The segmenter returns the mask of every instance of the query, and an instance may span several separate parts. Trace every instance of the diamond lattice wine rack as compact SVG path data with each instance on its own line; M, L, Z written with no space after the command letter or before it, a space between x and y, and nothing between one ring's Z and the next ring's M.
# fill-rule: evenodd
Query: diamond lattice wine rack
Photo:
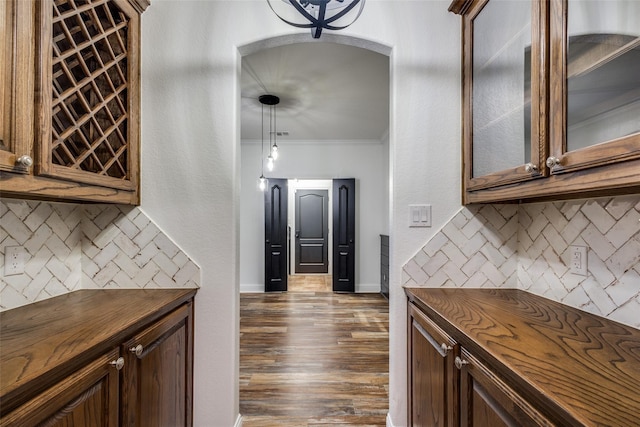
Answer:
M41 16L46 24L41 34L42 66L40 73L40 98L42 117L39 174L89 184L127 190L136 190L138 181L139 85L137 80L139 35L139 17L127 0L55 0L41 2Z

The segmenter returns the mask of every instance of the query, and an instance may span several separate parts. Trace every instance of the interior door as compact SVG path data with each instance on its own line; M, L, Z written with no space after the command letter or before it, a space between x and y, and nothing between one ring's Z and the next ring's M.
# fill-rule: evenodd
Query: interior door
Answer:
M295 234L295 273L328 273L328 190L297 190L295 194L295 223L296 227Z
M355 179L351 178L349 179L337 179L333 180L332 196L333 217L333 292L355 292L355 183Z
M287 217L288 213L287 206L287 179L271 179L270 177L265 195L265 292L283 291L287 291L287 245L288 241L287 234Z

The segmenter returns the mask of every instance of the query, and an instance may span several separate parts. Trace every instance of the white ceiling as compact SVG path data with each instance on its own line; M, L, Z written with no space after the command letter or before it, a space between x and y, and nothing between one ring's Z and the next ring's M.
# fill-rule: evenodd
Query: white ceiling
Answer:
M278 137L278 141L315 141L380 140L388 133L389 121L389 58L384 55L357 47L325 42L310 42L293 44L267 49L242 57L241 99L241 140L261 140L261 104L258 100L259 95L272 94L281 98L277 107L277 131L289 131L289 136ZM265 128L268 127L267 109L265 105Z

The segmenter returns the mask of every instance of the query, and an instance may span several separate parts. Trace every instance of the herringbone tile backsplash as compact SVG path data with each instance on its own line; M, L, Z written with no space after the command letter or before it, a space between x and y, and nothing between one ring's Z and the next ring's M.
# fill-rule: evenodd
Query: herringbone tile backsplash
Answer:
M403 285L431 287L494 287L519 288L635 327L640 329L640 228L640 195L602 199L514 205L486 205L463 208L403 267ZM586 277L569 272L569 245L587 246L588 250L588 273Z
M0 309L5 310L80 289L103 288L157 288L198 287L200 282L200 268L138 208L109 205L83 205L4 199L0 202L0 258L1 268ZM4 276L4 251L6 246L23 246L26 251L25 274Z

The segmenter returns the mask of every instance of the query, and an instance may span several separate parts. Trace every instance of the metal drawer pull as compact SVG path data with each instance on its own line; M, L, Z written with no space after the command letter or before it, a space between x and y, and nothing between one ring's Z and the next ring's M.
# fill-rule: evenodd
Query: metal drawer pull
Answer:
M461 370L464 365L468 365L469 363L469 362L463 359L458 356L457 355L454 362L456 367L460 370Z
M538 167L532 163L527 163L525 166L525 171L528 173L535 173L538 171Z
M109 363L110 365L115 367L118 371L122 369L124 367L125 361L123 357L119 357L118 359Z
M144 350L143 346L140 344L139 344L135 347L131 347L129 350L130 352L135 354L139 358L142 354Z
M440 347L441 347L442 352L446 355L449 351L453 350L453 347L445 343L442 343Z

